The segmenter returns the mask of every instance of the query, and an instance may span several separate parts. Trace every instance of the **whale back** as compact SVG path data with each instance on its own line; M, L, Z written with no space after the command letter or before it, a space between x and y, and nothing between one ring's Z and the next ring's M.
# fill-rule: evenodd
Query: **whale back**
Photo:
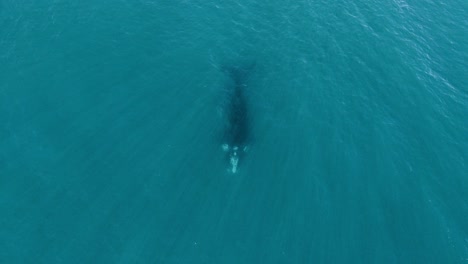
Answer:
M229 84L227 90L228 95L226 108L227 116L227 126L225 130L227 144L233 146L242 147L246 145L249 138L249 116L248 101L246 97L246 90L248 87L248 83L252 67L250 64L248 68L234 67L226 68L225 71L228 75L229 79Z

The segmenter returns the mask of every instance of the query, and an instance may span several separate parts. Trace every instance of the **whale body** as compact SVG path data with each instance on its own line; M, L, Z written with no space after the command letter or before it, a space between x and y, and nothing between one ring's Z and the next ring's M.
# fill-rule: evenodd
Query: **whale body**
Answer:
M248 149L248 142L250 134L249 125L249 116L248 105L245 92L252 65L248 65L250 66L245 68L235 67L230 67L223 69L229 78L227 90L228 95L226 105L226 126L224 131L224 135L222 148L227 154L227 159L229 163L229 171L232 173L237 173L239 162Z

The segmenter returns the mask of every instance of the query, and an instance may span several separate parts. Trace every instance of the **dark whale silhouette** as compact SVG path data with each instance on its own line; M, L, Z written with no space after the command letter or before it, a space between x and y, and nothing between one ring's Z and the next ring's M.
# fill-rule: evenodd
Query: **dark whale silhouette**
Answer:
M228 97L225 108L226 116L226 126L224 131L223 144L223 150L227 153L227 157L229 164L229 171L236 174L239 162L248 148L248 144L250 137L248 104L245 93L250 73L255 64L251 64L242 68L237 66L233 67L226 67L222 70L229 76L229 82L227 88Z

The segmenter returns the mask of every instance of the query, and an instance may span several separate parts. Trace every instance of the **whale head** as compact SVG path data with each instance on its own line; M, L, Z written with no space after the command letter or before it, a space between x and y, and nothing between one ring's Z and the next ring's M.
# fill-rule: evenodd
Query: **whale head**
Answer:
M223 144L222 147L224 152L226 152L226 157L228 160L229 166L228 171L231 173L235 174L238 170L239 163L241 159L247 151L247 146L231 146L227 144Z

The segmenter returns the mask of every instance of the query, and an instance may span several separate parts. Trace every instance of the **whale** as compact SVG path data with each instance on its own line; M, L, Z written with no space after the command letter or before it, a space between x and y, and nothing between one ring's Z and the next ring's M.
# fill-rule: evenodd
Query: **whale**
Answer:
M246 96L246 90L248 87L248 81L254 64L251 64L246 67L233 66L223 68L228 78L227 87L226 86L227 98L225 108L225 124L222 148L226 154L226 158L228 163L228 170L232 173L237 173L239 165L249 147L249 141L251 137L250 124L250 120L248 102Z

